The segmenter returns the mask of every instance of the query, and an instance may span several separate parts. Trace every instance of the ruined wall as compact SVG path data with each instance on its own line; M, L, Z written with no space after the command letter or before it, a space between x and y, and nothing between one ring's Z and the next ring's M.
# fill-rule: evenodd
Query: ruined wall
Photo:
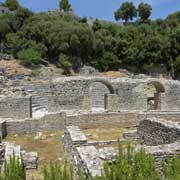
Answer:
M65 125L66 117L65 113L58 113L54 114L48 114L45 116L41 118L37 119L33 119L15 120L7 120L6 123L7 133L10 134L23 134L41 132L52 131L63 130Z
M161 94L162 105L161 103L162 108L161 108L162 110L173 111L179 111L180 109L180 85L179 81L167 81L164 83L165 87L165 93Z
M180 140L180 125L177 123L165 120L159 119L146 119L142 121L141 121L138 127L138 130L137 130L139 141L144 144L150 146L155 146L164 144L168 144L173 143L179 140Z
M51 112L56 112L64 110L89 110L91 109L90 98L89 96L71 96L65 97L64 95L58 96L52 95L54 96L48 96L48 111Z
M103 165L104 163L102 159L100 159L98 150L93 146L87 144L87 139L83 132L76 126L67 126L64 133L63 140L64 147L69 159L73 166L74 172L74 179L78 179L79 172L79 168L81 168L83 175L85 179L90 179L90 177L100 176L103 169Z
M11 97L0 98L0 117L9 118L27 118L32 117L31 106L31 97L17 97L19 98Z
M53 81L52 90L52 94L55 95L60 98L63 102L64 105L67 100L67 106L68 104L72 105L68 101L74 98L75 99L80 99L80 102L83 96L89 98L90 108L90 109L95 108L103 108L107 105L105 101L106 100L104 96L105 94L117 94L116 103L116 107L111 103L108 104L108 108L106 108L112 110L110 109L116 108L116 110L140 110L142 111L147 109L147 98L144 92L144 88L145 82L140 80L133 80L118 78L111 79L106 77L107 78L101 77L72 77L70 78L65 78L63 79L61 78ZM114 96L109 96L108 101L112 103L111 97L114 99L113 97ZM113 93L112 92L112 87L113 89ZM77 105L75 109L77 109ZM88 108L83 108L86 109Z
M83 129L87 129L104 128L117 128L136 127L134 126L138 125L139 121L138 114L133 112L106 112L102 113L92 113L73 115L68 115L66 120L66 124L71 125L78 126Z
M113 84L116 88L118 103L118 109L121 110L130 110L128 111L135 110L140 111L147 110L147 98L145 93L144 92L144 87L145 83L143 81L135 80L118 80L120 81L113 82Z
M108 94L109 94L109 89L103 84L99 82L95 82L91 84L90 87L89 91L91 92L89 92L91 107L94 108L98 108L105 109L106 102L105 101L105 95Z

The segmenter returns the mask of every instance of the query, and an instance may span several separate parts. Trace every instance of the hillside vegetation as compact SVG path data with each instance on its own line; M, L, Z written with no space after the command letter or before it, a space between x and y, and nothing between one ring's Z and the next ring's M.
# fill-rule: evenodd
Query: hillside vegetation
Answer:
M63 11L51 13L34 13L18 4L12 7L5 2L4 6L7 6L14 11L0 16L0 52L5 53L12 54L22 65L30 67L36 66L42 64L52 63L59 67L63 68L65 73L68 74L71 68L75 70L84 65L90 65L102 71L117 70L123 67L134 67L139 72L143 72L144 65L151 67L161 64L164 64L174 77L179 76L180 64L180 11L170 15L165 19L158 19L153 21L147 20L150 14L145 14L146 16L139 19L132 23L127 23L128 19L134 19L131 17L122 16L122 10L120 9L115 12L115 16L117 20L124 18L126 22L123 26L117 23L105 22L97 20L94 21L92 26L88 25L86 18L79 18L71 13L68 15ZM64 10L70 10L71 6L63 5ZM133 8L133 16L139 14ZM14 0L6 0L10 2ZM143 4L139 8L143 8Z

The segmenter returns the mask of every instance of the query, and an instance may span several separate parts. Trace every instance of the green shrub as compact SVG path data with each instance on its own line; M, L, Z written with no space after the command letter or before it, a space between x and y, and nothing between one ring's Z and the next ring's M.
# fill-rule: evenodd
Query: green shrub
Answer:
M119 150L119 154L117 159L114 163L109 165L107 162L104 167L104 172L103 172L101 177L94 178L97 180L161 180L160 173L156 170L153 156L149 154L147 154L142 150L138 152L134 152L132 147L130 146L129 146L126 154L124 151L120 146Z
M59 162L51 163L51 164L49 168L46 167L44 170L44 180L73 180L73 172L72 168L68 166L66 160L64 164L65 165L61 165Z
M4 164L4 165L1 170L0 173L0 180L23 180L27 179L25 177L25 169L22 163L21 164L21 160L14 155L16 154L13 154L13 155L8 162L6 160Z
M68 56L63 54L60 54L59 56L59 60L58 67L62 68L64 70L64 74L70 74L70 71L72 67L72 65L70 61Z
M18 53L18 58L20 62L20 64L24 65L25 66L31 66L40 64L42 62L40 53L34 50L29 48L30 49L27 49L23 50Z
M180 154L179 156L168 159L167 160L163 162L163 172L167 180L179 180L180 178Z

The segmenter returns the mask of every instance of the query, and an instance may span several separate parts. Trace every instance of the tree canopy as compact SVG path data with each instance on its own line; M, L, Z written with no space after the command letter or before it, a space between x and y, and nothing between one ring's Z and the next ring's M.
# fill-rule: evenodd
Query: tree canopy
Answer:
M116 20L120 20L120 19L125 20L126 23L128 20L133 20L133 18L137 16L137 12L136 8L133 4L132 2L124 2L120 7L115 13L115 18Z
M89 25L85 19L76 16L64 15L61 12L53 14L46 13L32 13L30 10L20 7L11 13L0 15L0 52L5 53L12 54L15 58L20 59L21 64L32 66L45 62L49 63L53 63L59 67L64 68L65 73L69 73L71 69L76 70L84 65L89 65L93 66L101 71L116 70L120 68L126 68L133 69L137 72L144 72L144 67L146 66L151 67L161 65L163 64L172 74L175 77L179 76L180 64L179 55L180 57L180 11L170 15L164 20L160 19L148 21L149 23L142 22L138 20L121 26L119 23L107 22L99 20L92 21L92 25ZM142 15L143 21L150 17ZM32 53L33 57L27 58L27 55Z
M5 1L4 5L8 7L11 11L13 11L19 8L20 6L17 0L5 0Z
M60 0L59 4L60 8L60 10L69 11L71 10L71 5L68 0Z
M150 17L152 9L151 5L150 5L146 3L140 3L138 7L138 14L140 18L141 22L145 23L146 22L147 22L149 17Z

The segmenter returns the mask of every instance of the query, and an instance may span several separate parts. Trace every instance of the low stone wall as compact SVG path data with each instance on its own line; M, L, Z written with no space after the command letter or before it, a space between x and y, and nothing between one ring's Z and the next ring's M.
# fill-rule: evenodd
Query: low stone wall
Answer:
M65 129L63 139L63 143L69 159L73 166L74 172L74 180L78 179L79 172L79 168L81 168L83 175L85 179L91 179L91 177L100 176L104 166L104 161L109 160L115 159L117 155L117 153L113 148L109 149L109 148L99 150L94 146L88 142L86 137L82 131L76 126L67 126Z
M31 97L21 97L17 98L11 97L7 97L5 98L1 98L0 101L0 117L9 118L19 118L19 119L32 117L31 104Z
M155 146L164 144L168 144L173 143L179 140L180 140L180 125L177 123L172 122L170 121L159 119L146 119L142 121L141 121L138 127L137 134L138 132L138 138L140 142L146 145L151 146Z
M78 126L82 129L87 129L106 128L125 128L134 127L139 124L139 122L138 113L134 112L106 112L102 113L91 113L75 115L67 116L66 123L66 124L70 126L71 125Z
M146 114L144 114L147 118L151 118L164 119L170 121L176 122L180 122L180 112L178 111L151 111L147 112Z
M40 132L51 131L55 131L64 129L65 120L66 118L66 114L64 113L57 113L55 114L51 113L53 114L48 114L41 118L37 119L33 119L15 120L8 120L6 121L7 133L10 134L23 134Z

